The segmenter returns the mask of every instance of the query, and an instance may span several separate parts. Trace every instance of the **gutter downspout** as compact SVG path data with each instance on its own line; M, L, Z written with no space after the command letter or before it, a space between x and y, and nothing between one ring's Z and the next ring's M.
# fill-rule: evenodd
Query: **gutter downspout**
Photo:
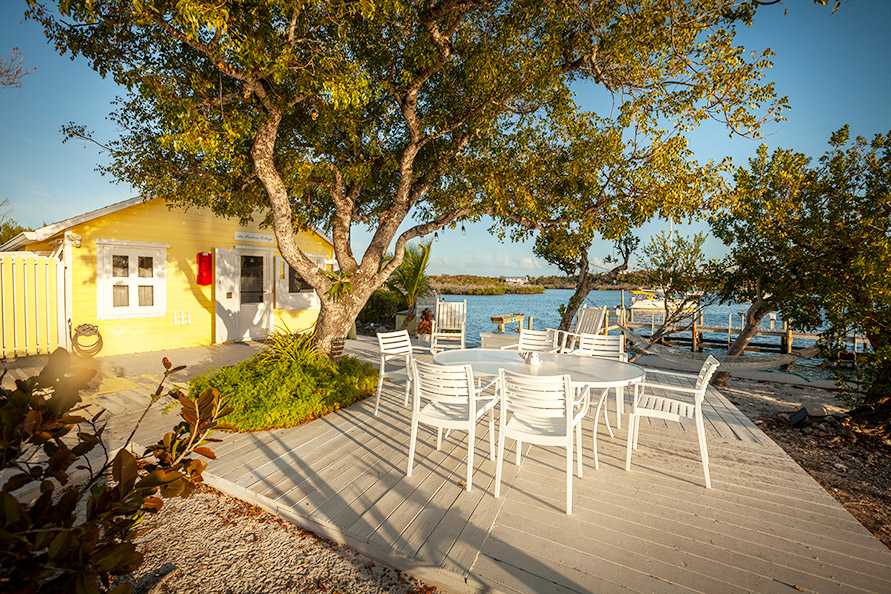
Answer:
M59 327L60 335L60 342L70 353L71 349L71 341L69 325L72 321L73 286L72 279L73 249L73 235L69 230L63 233L62 253L63 259L61 263L64 267L63 272L63 302L60 310L60 323Z

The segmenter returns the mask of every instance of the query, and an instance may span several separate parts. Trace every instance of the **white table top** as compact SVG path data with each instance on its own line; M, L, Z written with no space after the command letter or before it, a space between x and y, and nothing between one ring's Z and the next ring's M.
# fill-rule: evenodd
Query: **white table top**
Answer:
M633 364L600 358L546 353L539 353L542 365L535 366L527 365L516 350L482 349L445 350L432 357L436 363L444 365L458 365L471 364L474 374L489 376L498 375L499 369L504 369L512 372L538 376L570 374L573 382L586 384L600 388L621 387L641 381L645 370Z

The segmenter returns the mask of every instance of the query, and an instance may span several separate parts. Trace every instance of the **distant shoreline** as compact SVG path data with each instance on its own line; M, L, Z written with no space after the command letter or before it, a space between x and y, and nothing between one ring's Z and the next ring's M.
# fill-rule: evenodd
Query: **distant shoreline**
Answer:
M440 294L447 295L476 295L539 294L548 289L557 289L574 290L576 281L575 277L528 277L520 279L512 279L508 277L489 277L470 275L430 275L429 279L432 287ZM638 290L641 286L636 283L621 282L613 284L602 283L594 285L594 290Z

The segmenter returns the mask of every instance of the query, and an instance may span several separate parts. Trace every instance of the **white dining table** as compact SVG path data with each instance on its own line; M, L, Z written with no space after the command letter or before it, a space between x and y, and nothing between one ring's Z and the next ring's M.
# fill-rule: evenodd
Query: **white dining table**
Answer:
M573 384L579 387L587 385L593 390L616 389L618 426L621 427L621 416L624 412L624 388L640 382L644 377L644 369L636 365L619 361L594 357L551 353L539 353L540 365L528 365L517 351L494 349L456 349L439 352L432 358L436 363L444 365L461 365L470 364L474 375L487 376L497 376L500 369L523 374L540 376L569 374Z

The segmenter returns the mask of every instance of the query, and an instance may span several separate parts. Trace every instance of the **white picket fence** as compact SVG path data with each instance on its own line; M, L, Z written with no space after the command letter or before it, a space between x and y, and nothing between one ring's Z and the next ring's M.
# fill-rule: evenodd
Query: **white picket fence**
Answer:
M65 324L65 272L63 263L55 258L23 252L0 252L0 337L2 341L0 357L7 358L50 353L57 348L68 346L68 333Z

